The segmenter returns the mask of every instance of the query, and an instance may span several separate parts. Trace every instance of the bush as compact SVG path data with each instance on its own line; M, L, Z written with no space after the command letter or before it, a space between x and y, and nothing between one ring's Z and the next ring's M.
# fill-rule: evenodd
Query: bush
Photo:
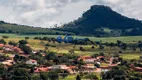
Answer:
M26 40L20 40L19 43L19 45L24 45L28 43Z
M19 45L19 49L20 47L26 54L30 54L32 51L32 50L29 46L23 45Z
M98 80L98 77L94 74L93 73L85 75L86 80L87 79L94 80Z
M2 36L2 38L6 38L5 39L9 38L9 36Z
M26 40L31 39L29 37L25 37Z
M6 41L3 39L1 39L0 42L0 44L6 44Z
M82 47L80 47L80 51L84 51L86 50Z
M17 43L13 41L9 41L8 45L9 44L10 45L17 46Z

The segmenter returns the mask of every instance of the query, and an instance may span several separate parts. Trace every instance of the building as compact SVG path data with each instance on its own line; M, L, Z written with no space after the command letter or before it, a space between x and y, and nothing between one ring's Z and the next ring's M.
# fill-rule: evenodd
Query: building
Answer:
M36 65L38 64L37 61L38 60L33 60L31 59L25 62L27 63L25 64Z

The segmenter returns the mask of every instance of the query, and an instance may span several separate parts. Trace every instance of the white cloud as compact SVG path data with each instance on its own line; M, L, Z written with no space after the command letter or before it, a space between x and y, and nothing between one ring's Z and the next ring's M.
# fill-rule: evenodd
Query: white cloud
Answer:
M96 0L96 4L98 2L101 4L109 6L114 10L117 11L117 12L122 14L131 18L134 18L142 20L142 14L141 16L142 12L141 7L142 7L141 2L142 4L142 0L101 0L101 3L100 0Z
M74 20L81 16L82 13L88 9L91 5L100 4L106 5L112 7L113 9L114 10L120 13L129 17L140 19L142 19L142 12L141 7L142 0L0 0L0 12L1 10L0 16L0 20L3 20L8 22L21 24L28 25L44 27L50 27L55 24L66 23Z
M116 4L120 2L120 0L106 0L104 1L112 4Z

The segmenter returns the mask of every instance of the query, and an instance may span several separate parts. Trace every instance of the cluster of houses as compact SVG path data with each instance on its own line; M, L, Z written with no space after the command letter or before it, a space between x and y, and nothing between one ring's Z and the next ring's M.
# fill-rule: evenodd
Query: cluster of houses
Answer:
M81 70L79 70L78 66L70 66L72 65L68 66L63 64L59 65L46 66L42 65L38 65L38 61L36 60L30 59L25 62L26 64L35 65L36 67L34 69L34 73L47 72L51 70L64 70L71 74L75 74L81 71L82 72L86 73L95 72L106 72L110 70L111 70L112 67L117 66L122 63L118 61L119 57L111 57L108 59L107 60L105 56L98 56L95 58L94 58L91 56L81 56L77 59L80 60L82 59L85 64L86 65L82 65L81 68ZM6 45L0 44L0 49L1 47L0 53L15 52L21 54L22 56L24 52L20 49L20 48L9 45ZM15 63L13 59L15 55L13 54L12 53L9 57L11 58L8 60L7 60L0 62L0 63L5 65L7 66L11 66ZM134 67L135 70L138 71L142 71L142 68L138 67ZM33 53L36 53L36 51L33 51ZM37 64L38 66L38 67L36 66ZM62 54L61 56L63 56ZM103 65L104 64L106 65Z
M0 44L0 48L2 48L3 53L13 52L17 53L22 54L25 52L23 51L19 48L11 45L8 45Z
M110 63L109 61L104 63L109 64L107 65L109 66L101 66L101 64L105 62L104 61L105 57L103 56L98 56L97 58L93 58L90 56L81 56L77 59L79 60L82 59L85 63L86 64L82 66L81 71L82 72L86 73L90 72L88 73L93 72L105 72L110 70L112 66L113 67L116 66L120 63L119 62L115 64L112 64L113 59L116 59L112 57L110 60ZM77 66L73 66L61 65L55 65L51 66L45 66L35 67L34 72L36 73L43 72L47 72L51 70L65 70L69 73L71 74L75 74L79 72L80 72L80 71ZM26 64L37 65L38 65L37 61L35 60L30 59L30 60L27 61ZM100 67L97 67L93 64L97 64L100 65Z

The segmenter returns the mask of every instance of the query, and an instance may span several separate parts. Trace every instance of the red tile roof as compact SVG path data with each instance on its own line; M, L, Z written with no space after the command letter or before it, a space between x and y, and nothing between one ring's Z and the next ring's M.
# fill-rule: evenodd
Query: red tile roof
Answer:
M97 59L104 58L104 56L98 56Z
M34 71L35 73L42 72L48 72L50 70L46 67L41 67L43 68L38 68L35 70Z
M71 69L74 69L78 67L75 66L67 66Z
M4 45L5 44L0 44L0 47L3 47Z

